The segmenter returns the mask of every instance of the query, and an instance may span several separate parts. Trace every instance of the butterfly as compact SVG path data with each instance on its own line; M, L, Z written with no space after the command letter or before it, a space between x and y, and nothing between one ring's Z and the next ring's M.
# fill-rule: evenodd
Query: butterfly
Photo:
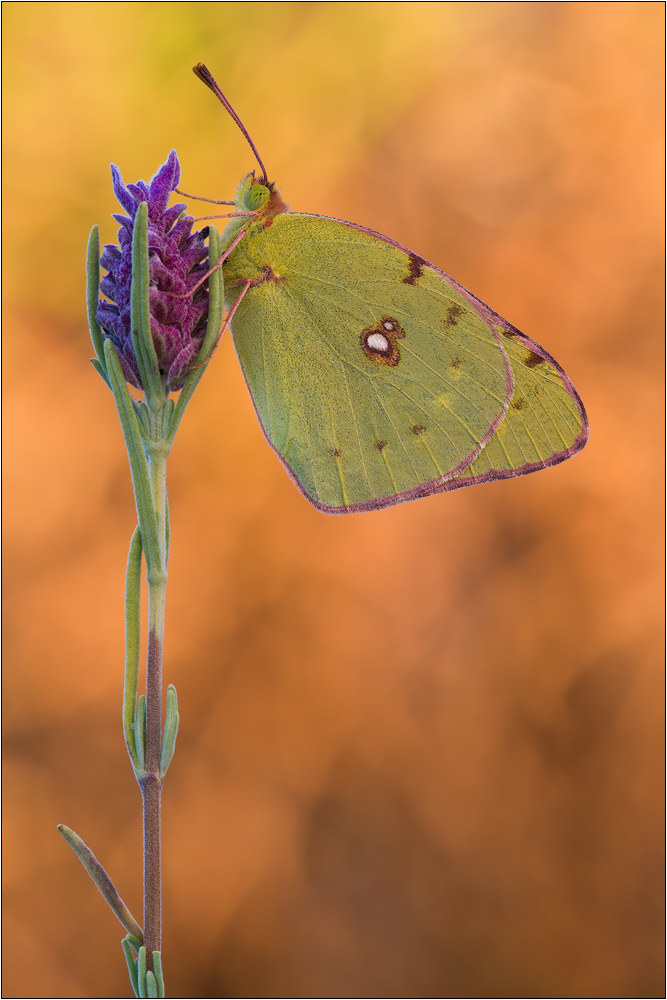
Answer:
M509 323L436 266L400 244L365 227L324 216L290 212L267 174L250 136L206 67L201 63L193 70L223 103L245 135L262 170L261 178L251 173L240 183L233 203L238 214L221 235L228 254L223 265L225 301L236 351L264 434L298 488L317 509L332 514L368 511L466 486L523 475L562 462L582 449L588 439L588 421L582 402L565 372L543 348Z

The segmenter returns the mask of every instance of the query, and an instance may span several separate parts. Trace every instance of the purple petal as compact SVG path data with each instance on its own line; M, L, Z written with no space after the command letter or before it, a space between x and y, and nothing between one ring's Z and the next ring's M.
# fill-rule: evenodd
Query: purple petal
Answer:
M115 295L117 286L115 281L107 276L101 279L99 287L103 295L112 300L115 300Z
M114 164L111 164L112 180L113 189L118 201L122 206L133 218L136 212L136 204L134 199L123 183L121 174L118 167Z
M165 212L171 192L178 186L180 176L180 166L176 152L172 149L165 163L154 176L150 185L150 205L155 218Z
M161 222L165 232L169 232L173 223L176 221L181 214L188 207L184 204L175 204L167 209L164 213Z
M103 246L104 256L110 259L120 260L122 256L118 248L115 244L107 244Z
M170 383L183 376L187 371L189 364L195 357L201 345L197 344L191 342L179 352L173 361L169 369L168 376L168 382Z
M125 216L118 214L112 214L112 218L116 221L121 225L132 231L133 227L133 220ZM136 210L136 203L135 208Z
M185 240L190 234L192 223L193 220L189 220L187 217L177 222L170 231L169 236L175 240L180 250Z
M114 345L116 350L125 379L138 389L142 388L138 369L133 355L129 358Z
M136 213L136 208L142 201L148 201L149 194L149 190L147 186L144 182L140 181L135 184L128 184L127 189L134 197L136 203L135 206L135 215Z

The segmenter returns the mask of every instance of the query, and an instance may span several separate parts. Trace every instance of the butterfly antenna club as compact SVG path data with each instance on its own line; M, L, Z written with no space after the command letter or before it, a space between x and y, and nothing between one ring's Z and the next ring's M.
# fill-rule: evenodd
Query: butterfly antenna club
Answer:
M193 67L193 71L198 78L213 92L223 105L242 132L250 146L257 161L262 171L262 184L268 185L268 180L266 170L255 146L248 132L237 114L212 75L206 66L201 62Z

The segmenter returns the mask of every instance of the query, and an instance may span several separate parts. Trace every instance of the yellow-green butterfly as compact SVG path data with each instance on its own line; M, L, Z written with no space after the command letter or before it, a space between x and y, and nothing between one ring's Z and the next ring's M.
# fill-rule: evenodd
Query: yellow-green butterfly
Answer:
M258 181L254 172L241 181L233 203L240 214L224 230L223 245L231 250L223 266L225 295L235 347L264 433L298 487L319 510L334 514L371 510L460 487L517 476L560 463L583 448L589 433L584 407L568 376L547 352L436 267L394 241L361 226L326 217L289 212L268 176L249 135L206 67L200 63L193 70L224 104L247 138L263 173Z

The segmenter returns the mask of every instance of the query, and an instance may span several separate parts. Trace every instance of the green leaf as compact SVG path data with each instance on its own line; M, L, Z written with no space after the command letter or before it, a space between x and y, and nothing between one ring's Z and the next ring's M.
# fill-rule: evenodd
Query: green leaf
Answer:
M143 387L150 406L162 406L166 393L161 383L157 358L151 334L149 297L150 281L148 238L148 207L146 202L142 202L138 207L134 222L132 248L131 322L132 338Z
M99 302L100 264L100 239L98 226L93 226L89 238L87 252L87 282L86 289L88 322L91 338L97 357L100 366L104 372L103 376L107 382L104 349L104 343L105 337L102 329L97 322L96 315Z
M165 501L165 534L166 550L167 560L169 555L170 541L170 521L169 508L168 501Z
M137 963L138 995L142 998L146 997L147 995L145 987L146 985L146 950L145 946L142 946L139 951Z
M198 365L206 362L216 345L221 327L224 308L224 288L223 267L221 266L209 275L209 310L206 334L199 352L194 364ZM214 226L209 226L209 268L214 267L220 258L222 251L220 234Z
M151 433L150 410L146 403L143 401L140 403L135 405L139 423L140 429L145 439L150 439Z
M165 997L164 983L161 961L161 955L159 951L153 951L153 961L155 976L157 983L157 988L158 990L157 995L160 999Z
M98 359L90 359L92 364L94 368L103 379L107 385L111 390L111 385L108 377L106 371L101 363Z
M157 524L150 483L148 467L134 402L131 397L114 346L108 338L104 344L108 371L123 431L130 464L142 543L148 570L161 569L161 564Z
M172 441L189 402L195 389L207 368L207 363L217 344L221 329L224 306L224 292L223 267L219 266L209 277L209 311L206 333L200 350L192 365L192 369L181 390L170 425L169 436ZM222 254L220 234L212 224L209 228L209 267L214 267Z
M140 648L140 633L141 629L140 610L142 547L140 528L136 527L132 537L128 558L126 576L125 611L126 626L125 639L125 664L123 698L123 722L126 746L138 778L143 766L138 753L136 736L133 728L136 716L136 705Z
M176 689L174 685L169 685L167 690L165 724L160 759L160 775L162 780L166 774L174 752L176 739L179 723L179 718Z
M126 930L138 940L143 940L143 934L142 930L123 901L108 874L90 849L75 832L63 824L59 824L57 829L73 850L109 906Z
M175 407L174 400L170 398L166 401L163 411L162 437L166 440L169 436L170 425Z
M139 997L137 969L137 962L134 958L132 950L134 939L130 934L121 941L127 964L130 978L135 997Z
M139 770L143 771L145 764L145 742L146 696L142 694L137 700L136 705L136 711L133 726L135 747Z

